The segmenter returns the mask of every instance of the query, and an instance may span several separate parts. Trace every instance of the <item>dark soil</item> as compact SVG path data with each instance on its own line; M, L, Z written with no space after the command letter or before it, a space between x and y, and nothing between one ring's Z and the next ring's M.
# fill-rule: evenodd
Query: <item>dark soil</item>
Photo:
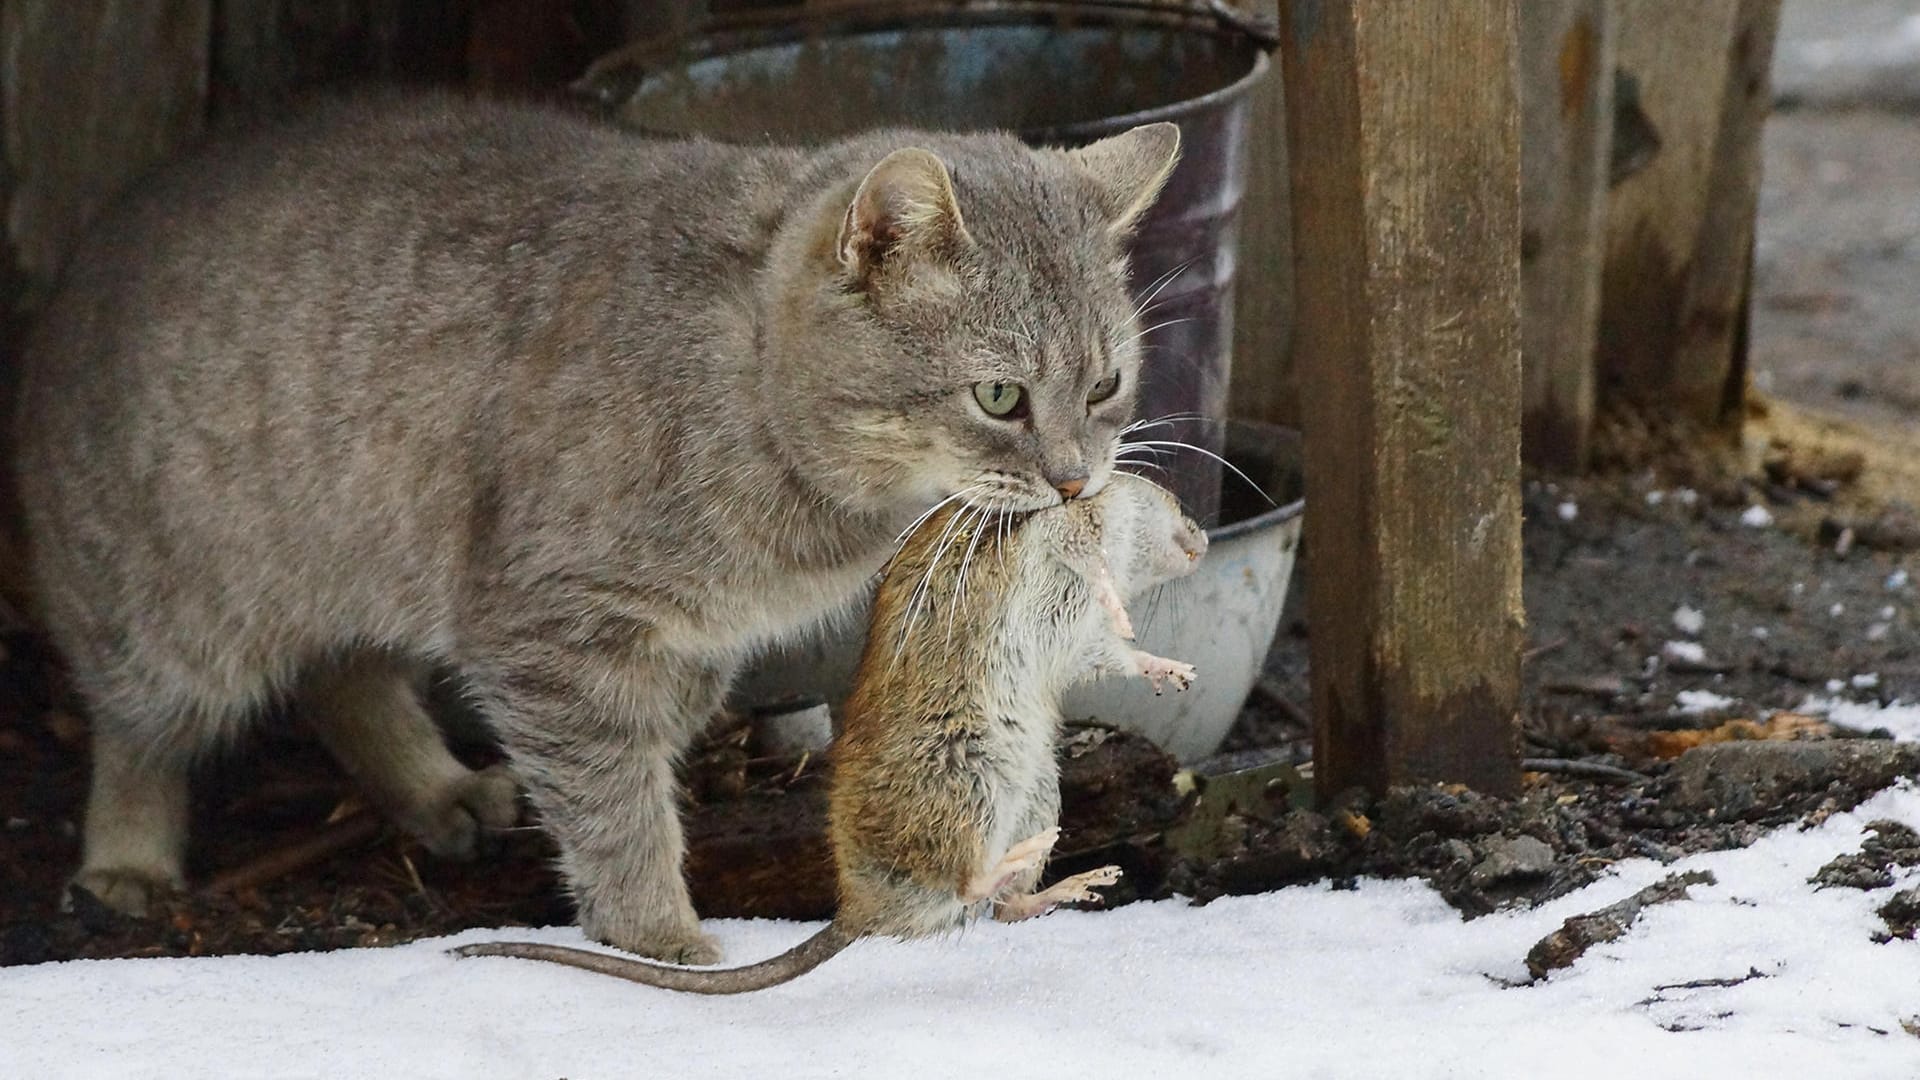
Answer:
M1094 728L1073 732L1062 751L1065 833L1053 869L1063 874L1115 861L1128 872L1110 902L1183 895L1200 900L1323 879L1345 884L1363 876L1421 876L1466 914L1557 896L1602 875L1613 862L1746 844L1770 826L1850 808L1899 775L1920 773L1920 749L1869 738L1844 740L1814 717L1760 719L1763 710L1794 708L1838 679L1853 699L1920 699L1920 648L1914 586L1887 587L1896 570L1920 571L1920 556L1856 545L1842 558L1817 536L1825 504L1749 481L1706 484L1691 504L1638 474L1528 489L1528 755L1626 768L1622 784L1535 773L1520 797L1500 800L1458 788L1407 788L1375 800L1355 793L1316 808L1295 765L1309 756L1304 627L1294 624L1277 641L1268 674L1222 757L1186 772L1144 741ZM85 771L85 724L39 639L19 630L0 640L0 965L79 957L265 953L386 944L476 927L570 921L544 836L530 824L497 837L493 850L472 864L438 860L361 810L349 784L290 719L206 769L196 795L192 879L200 889L150 920L126 919L75 893L68 913L56 909L76 860ZM820 759L754 757L745 726L721 723L690 765L689 874L703 914L824 917L834 901L823 831L825 765ZM1739 523L1751 503L1812 515L1803 534ZM274 869L271 860L318 838L338 849L291 868ZM1730 703L1698 713L1676 703L1681 691L1710 690ZM1674 624L1682 604L1704 613L1697 634ZM1704 655L1675 658L1667 641L1698 641ZM492 752L475 745L459 749L478 765Z

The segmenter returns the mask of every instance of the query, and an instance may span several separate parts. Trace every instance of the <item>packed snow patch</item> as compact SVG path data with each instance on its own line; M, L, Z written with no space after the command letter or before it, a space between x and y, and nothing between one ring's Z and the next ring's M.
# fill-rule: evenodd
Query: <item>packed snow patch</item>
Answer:
M1312 885L1192 907L1178 901L1133 905L1108 913L1064 912L1026 925L983 925L950 940L920 943L864 942L800 981L752 996L715 999L671 994L559 967L497 959L453 960L448 944L504 937L580 942L574 929L484 931L398 947L264 958L86 961L1 970L0 1075L28 1077L385 1077L430 1078L815 1077L1255 1077L1424 1078L1799 1076L1859 1080L1920 1075L1920 1040L1901 1029L1919 1010L1920 942L1872 943L1888 890L1816 889L1806 880L1833 856L1858 850L1867 821L1889 817L1920 827L1920 790L1892 790L1813 829L1781 828L1744 850L1617 865L1614 876L1537 909L1465 921L1422 882L1365 880L1348 892ZM1521 986L1527 949L1568 917L1598 909L1674 871L1710 869L1719 883L1648 911L1630 932L1538 984ZM736 962L762 957L800 940L809 926L723 920L712 927Z
M1684 604L1675 609L1672 615L1672 622L1676 629L1690 637L1697 637L1705 627L1705 614L1700 610Z
M1860 731L1887 730L1897 741L1920 742L1920 703L1895 702L1890 704L1858 703L1835 697L1815 697L1807 698L1797 711L1823 717L1835 724ZM1837 692L1844 688L1836 680L1828 684L1829 691Z
M1699 715L1724 710L1737 703L1736 699L1706 690L1682 690L1675 696L1681 712L1692 715Z
M1668 660L1694 664L1704 663L1706 656L1705 648L1696 641L1666 641L1662 648L1662 653Z

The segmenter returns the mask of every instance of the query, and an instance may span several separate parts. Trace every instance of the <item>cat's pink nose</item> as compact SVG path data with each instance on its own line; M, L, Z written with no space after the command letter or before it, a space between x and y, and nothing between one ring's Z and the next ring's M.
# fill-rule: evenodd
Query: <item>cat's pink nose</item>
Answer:
M1074 478L1055 485L1056 490L1062 495L1063 499L1069 501L1077 497L1084 488L1086 482L1084 478Z

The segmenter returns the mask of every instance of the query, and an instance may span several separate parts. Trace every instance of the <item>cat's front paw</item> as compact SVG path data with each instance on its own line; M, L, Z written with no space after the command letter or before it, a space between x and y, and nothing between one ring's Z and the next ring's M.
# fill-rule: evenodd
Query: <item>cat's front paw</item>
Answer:
M1170 684L1178 691L1184 691L1191 686L1197 674L1196 669L1190 664L1137 651L1133 655L1137 673L1148 680L1157 695L1162 693L1163 684Z
M719 963L722 958L722 950L709 935L696 931L690 934L675 933L644 938L635 942L608 942L622 949L666 963L694 966L709 966Z
M69 888L83 890L107 907L127 916L143 918L153 913L183 887L183 881L175 875L160 871L145 871L127 868L84 869L74 877ZM73 909L74 900L70 890L62 896L61 909L69 912Z
M717 964L722 959L722 951L711 937L700 930L696 920L684 925L664 925L657 923L637 929L624 929L583 911L580 922L582 929L588 937L628 952L666 963L696 966Z
M498 765L456 778L426 796L418 804L395 812L396 823L437 856L458 859L470 858L479 852L488 831L511 828L519 818L518 788L506 767Z

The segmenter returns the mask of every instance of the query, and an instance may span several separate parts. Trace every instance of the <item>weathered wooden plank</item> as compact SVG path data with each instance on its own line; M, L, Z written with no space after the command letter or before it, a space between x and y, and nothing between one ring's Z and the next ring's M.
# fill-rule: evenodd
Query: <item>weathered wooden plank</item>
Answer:
M37 281L50 281L85 223L131 179L199 129L204 117L211 0L158 0L140 5L94 0L7 0L0 8L0 118L4 118L6 234L21 269Z
M1317 780L1323 793L1421 780L1459 781L1494 792L1518 787L1517 713L1523 616L1520 600L1520 211L1515 0L1451 0L1443 5L1382 0L1285 0L1282 7L1294 251L1299 295L1295 352L1303 383L1308 514L1306 574L1315 702Z
M1678 356L1688 331L1690 284L1700 249L1722 120L1730 51L1745 0L1610 0L1618 39L1617 60L1659 142L1643 168L1623 178L1610 194L1600 323L1599 366L1602 398L1677 410L1707 423L1720 421L1726 362L1707 349L1693 350L1692 362L1713 369L1699 374L1681 372Z
M103 0L0 0L0 235L0 418L11 417L16 362L26 320L46 293L80 232L99 210L139 174L201 128L205 109L212 0L153 0L140 4ZM0 470L0 561L0 596L24 609L27 605L21 565L8 536L17 513L9 470ZM0 419L0 461L10 456L10 424Z
M1683 401L1696 402L1704 417L1722 427L1736 427L1742 420L1748 370L1746 329L1762 154L1761 133L1772 99L1769 74L1780 15L1780 0L1741 0L1728 49L1728 73L1721 101L1718 129L1683 312L1682 329L1673 364L1675 391Z
M1531 464L1554 471L1577 472L1586 467L1595 398L1594 377L1613 114L1614 33L1609 0L1531 0L1521 6L1519 16L1522 120L1523 457Z
M1241 209L1238 261L1235 292L1234 343L1230 385L1230 408L1234 416L1297 427L1300 393L1291 358L1294 295L1285 122L1284 80L1276 69L1254 92L1247 153L1247 187ZM1276 5L1270 0L1249 7L1255 17L1272 18Z
M470 27L481 0L248 0L219 4L212 91L216 110L271 110L285 98L311 87L370 78L394 82L453 83L465 78Z

